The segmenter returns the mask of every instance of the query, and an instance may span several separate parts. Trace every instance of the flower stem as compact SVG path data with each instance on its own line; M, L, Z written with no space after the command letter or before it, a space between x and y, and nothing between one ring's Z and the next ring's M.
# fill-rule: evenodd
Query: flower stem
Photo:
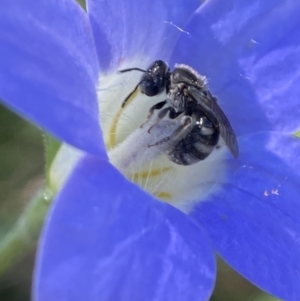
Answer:
M46 213L53 198L53 194L47 190L42 190L37 193L29 203L26 209L19 218L13 227L0 242L0 276L4 274L8 269L14 265L17 260L21 258L36 245Z

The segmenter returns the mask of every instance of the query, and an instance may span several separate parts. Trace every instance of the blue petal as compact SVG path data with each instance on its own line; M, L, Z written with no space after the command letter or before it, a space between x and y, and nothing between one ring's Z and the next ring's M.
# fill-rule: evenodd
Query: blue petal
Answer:
M90 28L86 15L75 1L69 0L16 0L7 2L0 7L0 96L5 104L20 114L36 123L62 140L91 153L103 155L104 151L99 123L99 116L95 86L97 81L98 73L98 66Z
M201 2L194 0L145 0L141 1L133 0L124 1L116 0L105 1L97 0L87 0L87 6L89 15L95 38L98 55L101 59L99 63L104 70L109 68L114 69L118 67L123 60L129 60L138 57L144 60L153 61L157 59L168 59L182 28L192 14L199 6Z
M286 134L274 133L260 133L246 135L239 140L240 146L240 156L237 161L231 160L227 163L231 166L230 175L227 181L221 184L219 188L210 196L208 200L201 203L192 214L207 230L217 251L223 259L244 276L263 289L282 299L292 301L298 301L300 294L299 278L300 274L300 222L299 218L300 206L299 198L300 194L300 140Z
M170 206L157 201L121 176L109 163L86 157L79 165L58 197L48 217L48 221L42 237L37 264L35 287L35 300L44 301L62 300L109 301L114 300L125 301L160 301L177 301L207 300L211 294L215 277L215 257L205 234L182 213Z
M219 99L221 105L238 135L259 131L271 130L292 132L300 128L300 109L299 102L300 88L299 84L300 78L300 41L299 37L300 25L299 16L300 2L292 0L287 1L277 0L260 1L236 0L210 0L200 8L186 28L190 35L182 34L173 54L172 62L187 63L209 78L209 85L212 91Z

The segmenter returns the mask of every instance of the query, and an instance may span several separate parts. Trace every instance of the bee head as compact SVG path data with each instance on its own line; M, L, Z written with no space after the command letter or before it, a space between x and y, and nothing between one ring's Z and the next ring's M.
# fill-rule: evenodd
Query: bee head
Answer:
M163 92L167 88L167 84L169 81L170 74L168 65L163 61L159 60L153 62L142 76L141 79L139 86L141 93L142 93L148 96L154 96L159 94Z

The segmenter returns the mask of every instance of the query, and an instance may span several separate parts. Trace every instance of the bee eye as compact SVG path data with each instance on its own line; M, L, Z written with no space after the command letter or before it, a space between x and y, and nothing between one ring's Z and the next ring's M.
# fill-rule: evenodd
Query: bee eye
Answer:
M153 81L142 81L140 85L140 89L141 93L142 93L148 96L154 96L158 94L158 90L156 86Z
M142 93L148 96L153 96L157 95L162 92L163 92L164 88L164 81L162 77L158 76L152 76L154 75L145 74L139 86L140 88L141 93Z

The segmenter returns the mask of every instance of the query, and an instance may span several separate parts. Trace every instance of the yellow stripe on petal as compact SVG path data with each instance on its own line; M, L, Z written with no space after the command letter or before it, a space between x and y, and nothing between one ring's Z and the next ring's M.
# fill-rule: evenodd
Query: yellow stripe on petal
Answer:
M299 130L294 133L292 134L298 138L300 138L300 130Z
M109 138L106 146L108 151L114 148L116 145L117 128L120 117L123 113L124 109L132 102L137 95L139 91L138 88L130 97L127 101L123 107L120 107L113 119L112 122L112 124L109 131Z
M156 193L155 196L160 199L166 201L170 200L172 199L172 195L170 193L163 191L162 192Z

